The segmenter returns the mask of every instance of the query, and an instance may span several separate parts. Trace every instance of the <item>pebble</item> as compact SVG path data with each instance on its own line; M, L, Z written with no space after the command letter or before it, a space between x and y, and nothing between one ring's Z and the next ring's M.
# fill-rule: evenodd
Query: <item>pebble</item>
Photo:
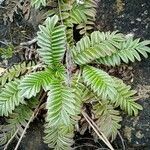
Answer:
M148 14L148 10L145 10L144 13L146 16Z
M141 18L137 18L136 20L140 22L141 22Z

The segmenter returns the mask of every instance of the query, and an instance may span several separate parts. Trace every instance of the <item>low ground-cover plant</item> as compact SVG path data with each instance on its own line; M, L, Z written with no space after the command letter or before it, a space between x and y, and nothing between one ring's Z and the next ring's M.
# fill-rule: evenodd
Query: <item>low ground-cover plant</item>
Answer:
M121 126L119 124L122 119L120 115L120 111L124 111L129 115L137 115L139 110L142 110L142 106L137 103L134 97L136 92L129 86L123 83L123 81L115 77L111 76L100 68L97 68L91 64L102 64L108 66L114 66L119 65L123 62L128 63L129 61L133 62L136 60L140 61L143 55L146 59L150 50L149 45L150 41L140 41L140 39L133 39L132 37L128 37L118 32L105 32L95 31L88 35L86 34L76 43L72 42L70 43L67 37L68 28L57 14L47 18L43 25L39 25L39 30L37 34L37 43L39 47L37 50L41 61L37 66L31 63L27 64L25 63L14 66L1 77L0 102L0 116L6 117L6 123L1 128L0 142L3 147L13 136L22 136L29 124L38 114L39 110L43 109L47 110L45 119L44 142L48 144L49 147L60 150L61 149L71 149L76 125L77 125L81 115L84 116L86 107L84 107L88 102L91 106L91 113L93 114L95 122L101 132L108 138L115 139L117 133Z

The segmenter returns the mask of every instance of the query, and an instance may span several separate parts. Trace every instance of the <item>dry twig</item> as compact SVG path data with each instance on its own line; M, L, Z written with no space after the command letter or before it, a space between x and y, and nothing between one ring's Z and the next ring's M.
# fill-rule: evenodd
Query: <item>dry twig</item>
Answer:
M20 46L28 46L33 44L38 41L37 40L36 38L35 38L31 40L26 42L20 43Z

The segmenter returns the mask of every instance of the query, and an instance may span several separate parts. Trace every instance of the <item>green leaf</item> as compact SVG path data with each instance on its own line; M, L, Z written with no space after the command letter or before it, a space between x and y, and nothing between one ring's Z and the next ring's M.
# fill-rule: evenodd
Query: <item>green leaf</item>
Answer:
M71 22L74 24L76 24L85 23L89 21L89 18L93 18L91 19L95 20L96 12L96 7L98 6L97 3L98 3L97 0L87 0L89 1L84 1L84 3L82 4L78 4L75 2L74 2L71 10L70 13Z
M21 103L24 103L24 101L23 97L22 97L20 92L18 88L18 86L20 83L20 81L18 80L14 80L16 81L10 81L9 83L5 84L4 88L2 88L0 95L0 116L8 116L15 108L17 106Z
M91 87L91 89L99 96L103 98L101 99L114 99L114 98L117 93L116 89L115 88L115 83L111 76L110 76L105 72L99 69L97 69L93 67L89 66L85 66L83 69L83 73L82 75L84 82L85 84L86 82L86 85Z
M118 43L124 41L123 35L119 33L115 32L109 33L111 32L105 32L107 33L96 31L91 34L90 38L87 36L83 37L79 42L78 41L76 45L72 50L72 55L75 62L76 63L80 65L89 63L99 58L105 58L106 56L110 56L117 51L117 48L121 45Z
M40 30L37 34L38 36L37 38L40 49L38 49L38 51L40 55L41 56L43 61L47 64L51 66L54 66L61 62L65 52L66 48L66 43L65 26L63 25L57 25L58 20L58 16L54 15L56 16L50 17L52 18L47 18L45 22L45 26L39 26Z
M14 134L17 130L18 129L17 135L15 136L21 135L24 129L24 128L27 124L27 122L31 117L33 113L33 110L32 110L37 104L37 100L35 99L30 99L30 101L29 99L25 105L21 104L15 108L15 109L11 115L8 116L10 117L6 119L6 121L5 125L0 125L0 148L4 148L9 140L11 139Z
M117 107L119 106L122 110L126 111L129 115L135 115L135 117L138 113L138 110L142 110L142 106L140 104L136 103L134 98L133 96L135 95L136 91L132 90L131 91L131 87L126 85L122 82L122 80L115 78L114 79L116 87L117 93L114 98L114 99L111 100L112 103Z
M28 62L28 63L24 61L24 62L16 64L6 70L2 75L0 79L0 82L3 87L5 85L7 81L11 81L14 80L14 79L19 77L19 76L24 74L30 72L33 66L35 66L35 63L32 61Z
M24 77L21 83L20 82L19 88L21 91L21 96L29 99L30 98L34 96L36 96L37 93L40 92L41 88L44 88L46 91L51 82L52 75L47 71L38 71L40 72L35 72L28 75Z
M108 138L112 137L111 138L112 142L115 139L118 132L118 129L122 128L120 127L122 126L118 123L123 120L122 119L120 115L119 111L115 110L113 106L108 102L110 101L104 101L106 102L101 102L94 105L94 114L95 114L97 119L96 123L98 126L101 132L105 134L104 135Z
M31 5L35 7L37 9L41 6L46 6L46 0L31 0Z
M50 92L49 90L48 97L46 107L48 109L46 121L52 126L56 126L62 124L68 125L69 124L72 122L71 117L71 116L75 115L75 103L73 89L70 87L68 87L65 85L60 81L56 81L51 84Z
M95 98L94 97L94 93L93 93L79 80L78 82L78 78L76 78L74 77L72 84L72 88L74 89L75 99L76 113L77 115L81 113L82 109L84 103L91 101L91 99Z
M50 148L54 148L54 150L69 150L71 149L71 145L73 145L74 141L73 143L74 131L74 127L72 125L68 125L54 126L52 127L47 124L45 124L45 128L44 133L46 134L44 138L44 142L47 143Z
M0 48L0 54L1 58L6 59L8 59L12 57L14 52L14 46L10 44L8 44L6 48Z
M120 46L119 46L117 51L110 56L108 56L101 58L98 59L97 62L110 66L113 66L120 65L122 60L123 62L128 63L130 62L128 61L134 62L136 60L141 61L141 56L139 55L143 55L146 59L148 57L148 53L150 53L150 48L147 46L145 45L149 44L149 41L141 42L139 42L139 39L137 39L133 40L133 38L129 38L124 41L125 42L120 43Z

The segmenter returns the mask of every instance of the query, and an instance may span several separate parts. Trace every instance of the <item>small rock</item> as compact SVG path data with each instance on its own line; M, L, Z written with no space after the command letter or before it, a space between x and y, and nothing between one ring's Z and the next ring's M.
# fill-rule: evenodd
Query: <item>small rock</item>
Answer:
M148 14L148 10L145 10L144 13L146 16Z
M138 30L137 28L134 28L133 31L134 32Z
M144 134L140 131L138 131L138 133L137 131L135 136L140 139L144 137Z
M125 36L127 38L134 37L134 33L130 33Z
M140 22L141 22L141 18L137 18L136 20Z

